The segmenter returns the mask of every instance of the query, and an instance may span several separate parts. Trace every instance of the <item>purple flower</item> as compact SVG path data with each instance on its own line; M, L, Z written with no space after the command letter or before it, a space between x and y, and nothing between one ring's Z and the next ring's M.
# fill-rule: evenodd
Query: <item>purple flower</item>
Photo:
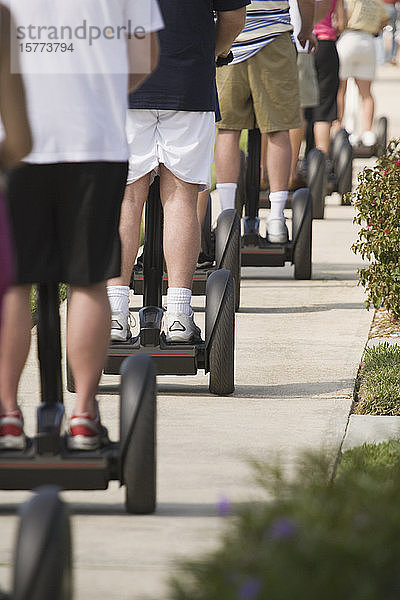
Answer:
M221 496L217 504L218 514L223 517L224 517L228 516L231 512L231 503L229 499L225 496Z
M289 539L293 537L297 531L297 527L294 522L290 519L285 517L280 517L273 522L270 527L268 533L271 538L277 540L284 540Z
M238 600L255 600L259 595L261 588L261 581L256 578L246 578L241 584L238 593Z

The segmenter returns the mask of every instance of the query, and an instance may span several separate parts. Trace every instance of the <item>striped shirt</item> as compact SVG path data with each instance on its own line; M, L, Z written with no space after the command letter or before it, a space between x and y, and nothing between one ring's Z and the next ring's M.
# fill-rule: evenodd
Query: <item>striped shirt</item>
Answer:
M294 31L290 21L288 0L252 0L250 5L246 9L246 21L244 29L236 39L232 47L234 58L232 64L242 62L253 56L281 33Z

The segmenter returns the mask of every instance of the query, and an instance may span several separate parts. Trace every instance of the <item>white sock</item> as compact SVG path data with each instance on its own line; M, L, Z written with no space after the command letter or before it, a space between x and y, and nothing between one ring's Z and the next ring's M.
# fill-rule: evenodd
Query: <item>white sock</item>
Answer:
M167 311L175 313L182 313L186 315L191 315L192 311L190 304L191 298L192 293L190 289L184 288L168 288L167 293Z
M229 209L235 209L235 201L237 185L236 183L217 183L216 187L222 211Z
M112 313L122 312L126 315L130 314L129 313L129 286L107 286L107 291Z
M271 207L269 218L277 218L284 219L284 209L288 198L289 192L287 191L280 191L274 192L269 194L269 196Z

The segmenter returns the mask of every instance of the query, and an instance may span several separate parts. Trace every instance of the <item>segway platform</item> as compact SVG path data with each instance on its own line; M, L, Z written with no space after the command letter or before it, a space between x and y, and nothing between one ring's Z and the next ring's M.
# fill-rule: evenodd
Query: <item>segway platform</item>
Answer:
M151 187L146 205L146 215L143 272L143 307L139 312L140 334L126 343L114 343L110 346L104 373L109 374L118 374L121 364L126 358L145 354L152 358L158 375L195 375L200 369L210 374L209 385L210 392L219 395L231 394L234 390L234 336L235 314L235 294L234 281L230 271L224 268L214 270L206 280L205 340L194 344L187 343L171 344L166 342L162 329L163 310L162 305L163 279L164 270L162 208L160 198L159 177L156 177ZM237 222L237 213L233 210L222 213L222 223ZM229 237L230 227L227 227Z
M10 490L31 489L44 485L53 484L63 489L77 490L106 489L110 480L118 480L126 489L125 505L128 512L142 514L154 512L156 504L156 385L154 364L148 356L137 356L129 358L121 365L120 418L120 442L108 442L103 448L93 451L76 451L67 449L66 436L61 434L64 412L61 372L61 345L58 286L54 284L43 284L38 287L38 345L40 366L42 402L37 409L37 434L28 440L25 451L0 450L0 489Z
M271 243L259 233L260 220L258 215L260 204L260 173L261 135L258 129L248 131L248 152L247 161L242 161L242 173L238 184L237 207L240 215L245 208L245 215L243 219L243 234L241 240L241 266L255 266L282 267L288 262L295 265L294 275L296 279L311 279L312 223L312 198L308 188L301 188L293 193L290 204L292 211L292 239L280 244Z

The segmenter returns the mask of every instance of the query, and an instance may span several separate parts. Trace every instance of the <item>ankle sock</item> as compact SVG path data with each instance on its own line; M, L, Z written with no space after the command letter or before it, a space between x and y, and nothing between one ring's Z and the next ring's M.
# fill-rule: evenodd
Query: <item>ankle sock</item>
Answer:
M235 203L237 184L235 183L217 183L216 187L222 211L229 209L235 209Z
M168 288L167 293L167 311L175 313L182 313L186 315L190 315L192 313L192 309L190 305L192 291L190 289L184 288Z
M129 313L129 286L107 286L107 291L112 313L118 312L122 312L126 315L130 314Z
M288 198L289 192L287 191L280 191L271 193L269 196L271 207L269 218L277 218L284 219L284 209Z

